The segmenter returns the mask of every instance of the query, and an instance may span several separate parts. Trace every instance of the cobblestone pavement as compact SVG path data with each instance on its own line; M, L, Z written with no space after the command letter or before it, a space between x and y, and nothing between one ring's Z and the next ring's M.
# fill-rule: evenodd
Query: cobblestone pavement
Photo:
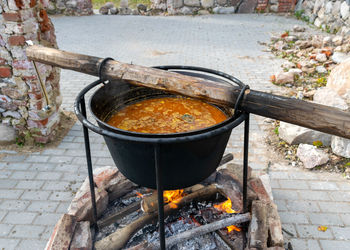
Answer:
M262 52L264 48L258 42L268 42L270 32L288 30L299 21L283 17L259 15L236 15L181 17L102 16L97 15L89 17L53 17L60 49L103 57L109 56L122 61L149 66L171 64L194 65L220 70L234 75L256 90L269 91L275 87L269 83L269 76L280 68L281 60L275 59L270 53ZM0 249L43 249L54 225L61 214L65 212L73 194L87 175L82 130L80 124L76 124L57 148L27 155L11 153L0 160ZM251 120L250 165L256 170L266 170L270 173L273 192L284 227L291 235L286 235L293 245L293 249L350 249L350 194L350 184L339 176L326 173L316 173L278 163L269 164L268 150L263 143L264 133L261 129L263 119L254 115ZM78 73L62 70L61 85L63 97L63 109L72 110L74 99L78 92L84 86L96 78ZM101 137L91 133L93 163L95 167L113 164L108 151ZM234 153L236 162L242 162L243 125L233 131L227 150ZM317 230L317 225L325 225L330 228L324 233Z

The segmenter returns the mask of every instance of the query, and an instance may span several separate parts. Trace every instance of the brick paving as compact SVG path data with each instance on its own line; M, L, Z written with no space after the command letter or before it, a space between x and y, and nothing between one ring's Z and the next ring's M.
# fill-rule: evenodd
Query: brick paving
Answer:
M278 70L282 61L263 51L264 47L257 42L268 42L270 32L281 32L301 22L289 18L264 15L235 15L183 17L101 16L97 15L88 17L53 17L60 49L103 57L113 57L121 61L150 66L154 65L177 64L201 66L220 70L236 76L254 89L268 92L277 87L269 83L269 76ZM56 221L61 214L65 212L75 192L87 175L81 124L76 123L56 149L47 149L40 153L25 154L21 155L10 151L0 162L0 249L43 249ZM263 130L264 120L257 116L251 116L250 165L257 171L267 171L270 175L274 198L279 210L284 229L290 233L284 235L292 244L294 249L350 249L350 182L335 174L313 172L290 166L283 162L273 163L268 156L268 148L262 143L265 135ZM62 70L61 79L61 87L63 98L63 109L72 110L75 96L83 87L96 78L78 73ZM114 164L100 135L91 133L92 160L95 167ZM233 152L237 163L242 162L243 125L234 129L226 152ZM325 233L317 230L318 225L329 226Z

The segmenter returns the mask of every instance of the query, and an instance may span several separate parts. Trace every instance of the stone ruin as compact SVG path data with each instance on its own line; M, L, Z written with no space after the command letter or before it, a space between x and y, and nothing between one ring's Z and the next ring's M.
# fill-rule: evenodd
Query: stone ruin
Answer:
M93 8L91 0L49 0L49 3L47 7L47 10L49 14L60 14L74 16L79 16L92 15L93 13Z
M48 5L48 1L44 0L2 0L0 5L0 43L0 132L2 141L13 141L18 136L33 138L36 143L45 143L51 140L55 137L55 131L60 120L60 107L62 100L60 93L59 81L60 77L60 69L43 64L37 63L38 70L45 86L51 103L51 108L48 113L42 109L47 105L37 76L32 62L26 58L25 49L28 46L25 41L30 40L35 44L41 44L48 47L57 48L54 26L49 18L45 9Z

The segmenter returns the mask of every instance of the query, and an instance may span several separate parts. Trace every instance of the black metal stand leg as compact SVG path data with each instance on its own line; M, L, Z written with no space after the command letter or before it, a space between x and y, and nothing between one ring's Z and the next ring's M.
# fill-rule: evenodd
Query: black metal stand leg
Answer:
M88 129L84 126L83 125L84 138L85 146L86 156L88 171L90 188L91 196L92 207L93 211L92 215L93 223L96 227L97 223L97 213L96 202L94 186L93 174L91 157L91 153L89 139ZM85 99L83 96L81 100L81 106L82 114L86 119L86 112Z
M247 211L247 185L248 165L248 158L249 138L249 125L250 115L248 114L245 120L244 133L244 142L243 169L243 213L246 213Z
M160 248L161 250L165 250L165 238L164 217L164 205L162 175L162 174L160 166L160 157L159 159L160 153L160 147L158 144L154 145L155 166L156 174L156 178L158 197L158 216L159 226L160 244Z

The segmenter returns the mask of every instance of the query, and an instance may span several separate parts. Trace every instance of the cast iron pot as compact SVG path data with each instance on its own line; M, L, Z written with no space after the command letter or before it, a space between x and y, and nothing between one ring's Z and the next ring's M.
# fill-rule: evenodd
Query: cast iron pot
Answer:
M100 128L107 131L112 132L112 136L107 136L104 132L104 138L114 161L121 173L130 180L139 185L150 188L156 189L156 180L154 146L158 144L159 150L159 161L162 183L165 190L184 188L200 182L211 175L216 169L223 155L232 130L236 126L244 120L245 116L240 114L238 117L233 118L233 110L226 108L218 107L228 115L229 119L212 127L185 133L161 134L149 134L132 132L123 130L110 126L106 122L115 111L124 106L145 99L171 95L171 94L148 88L132 86L121 80L109 83L98 89L92 96L90 100L90 109ZM201 68L190 68L200 72L187 71L183 66L181 70L176 72L218 81L228 85L228 79L224 80L219 76L208 75L206 71L212 71ZM161 68L169 69L166 66Z

